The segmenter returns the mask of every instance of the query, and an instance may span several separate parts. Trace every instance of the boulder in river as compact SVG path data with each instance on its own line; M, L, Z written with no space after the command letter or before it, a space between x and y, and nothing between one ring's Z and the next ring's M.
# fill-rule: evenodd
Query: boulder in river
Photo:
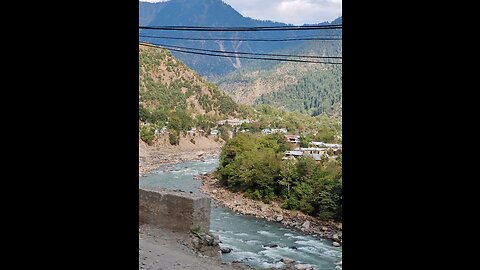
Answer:
M332 243L333 246L337 247L341 246L339 245L341 244L335 241Z
M294 260L287 258L282 258L281 261L282 262L285 264L291 264L295 262Z
M223 254L228 253L230 253L232 250L232 248L226 247L221 247L220 249Z
M205 234L204 239L206 242L208 246L214 246L218 245L219 241L218 236L216 236L209 234Z
M277 222L281 222L283 220L283 216L279 215L281 216L277 216L276 219Z
M213 247L214 246L218 246L221 242L218 235L214 235Z
M310 228L310 223L308 220L306 221L302 224L302 227L306 229Z

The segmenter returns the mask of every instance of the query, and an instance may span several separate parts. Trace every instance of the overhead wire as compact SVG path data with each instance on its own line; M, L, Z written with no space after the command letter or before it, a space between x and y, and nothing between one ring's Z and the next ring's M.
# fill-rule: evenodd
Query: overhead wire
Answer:
M264 60L279 61L294 62L307 63L328 64L343 64L340 62L332 62L314 61L310 60L294 59L279 58L263 57L256 57L242 56L215 54L200 52L186 50L180 49L168 48L168 50L180 52L184 53L211 56L230 58L240 58L247 59ZM164 47L149 43L142 42L138 42L142 45L149 47L160 48L164 48Z
M169 45L156 43L155 45L165 47L180 49L189 50L199 51L210 52L228 54L233 54L237 55L238 54L249 55L270 56L288 57L303 58L319 58L324 59L322 58L329 59L342 59L342 57L340 56L330 56L302 55L280 54L258 53L239 52L225 51L218 50L202 49L198 48L186 47L174 45Z
M292 31L315 30L320 30L341 29L343 24L335 24L333 25L328 25L306 26L276 26L264 27L216 27L194 26L139 26L139 29L152 30L178 31L223 31L221 32L230 31L240 32L247 31Z
M341 56L316 56L298 55L276 54L237 52L213 50L179 46L162 44L148 43L140 41L140 44L152 47L159 47L178 52L201 55L221 57L266 60L297 62L310 63L333 64L343 64L340 62L328 62L297 59L289 59L284 57L302 58L341 59ZM194 26L139 26L139 29L148 30L160 30L195 31L255 31L281 31L322 30L337 29L341 29L343 24L336 24L334 25L297 26L280 26L258 27L216 27ZM145 38L160 39L185 40L212 40L235 41L284 41L307 40L341 40L341 38L331 37L304 37L282 38L270 38L266 39L246 38L194 38L140 35L139 37ZM270 56L268 57L251 57L253 56ZM244 55L253 55L251 56L242 56Z
M215 40L224 41L245 41L262 42L293 41L297 41L320 40L324 41L333 40L342 40L342 37L317 37L313 36L307 37L282 38L267 38L263 39L259 38L219 38L221 37L215 38L193 38L181 37L161 36L145 35L141 35L138 37L146 38L174 40L180 40L203 41L210 41L208 40L217 41Z

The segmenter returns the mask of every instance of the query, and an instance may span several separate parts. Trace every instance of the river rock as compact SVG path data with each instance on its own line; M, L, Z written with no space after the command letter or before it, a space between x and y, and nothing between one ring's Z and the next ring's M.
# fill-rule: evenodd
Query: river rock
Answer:
M281 222L283 220L283 216L277 216L276 220L277 222Z
M266 247L275 248L279 246L276 244L267 244L269 245L264 245L264 247Z
M218 235L214 235L213 247L214 246L218 246L221 242Z
M297 264L296 266L295 264L295 269L300 270L313 270L313 269L312 265L308 264Z
M228 253L230 253L232 250L232 248L226 247L221 247L220 249L223 254Z
M295 262L294 260L287 258L282 258L281 261L282 262L285 264L291 264Z
M332 237L332 239L338 241L339 239L339 235L338 234L334 234Z
M207 245L212 246L214 245L215 238L212 236L208 234L207 233L204 237L204 238L207 243Z
M214 194L218 192L218 190L217 189L213 189L212 192Z
M306 229L310 228L310 223L308 220L306 221L302 224L302 227Z
M328 227L324 226L320 229L323 231L327 231L328 229Z
M335 241L332 243L333 246L337 247L341 246L339 245L341 244Z

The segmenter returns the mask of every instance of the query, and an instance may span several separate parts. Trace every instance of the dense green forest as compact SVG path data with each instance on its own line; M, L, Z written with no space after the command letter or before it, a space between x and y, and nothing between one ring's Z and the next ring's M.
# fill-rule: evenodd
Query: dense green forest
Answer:
M323 113L334 116L341 116L342 100L342 64L313 64L282 62L253 61L246 61L242 67L233 72L214 79L221 89L227 93L235 100L240 103L255 105L264 104L269 104L286 110L303 112L314 116ZM275 53L286 54L328 56L342 57L342 41L313 41L298 44L282 50L275 51ZM341 59L322 59L327 62L341 63ZM341 18L337 21L341 24Z
M244 192L246 196L269 203L274 200L281 202L285 209L299 210L310 215L322 218L330 218L341 219L342 215L342 159L341 154L336 160L322 159L319 163L310 157L305 157L298 160L282 160L284 153L290 146L280 134L262 136L251 134L241 134L226 143L220 156L219 166L215 173L221 184L236 192Z
M308 113L314 116L323 113L341 115L342 89L342 71L341 66L336 66L332 68L321 72L311 71L299 79L297 83L285 86L273 92L267 94L263 94L255 100L254 104L266 104L292 111L298 111Z

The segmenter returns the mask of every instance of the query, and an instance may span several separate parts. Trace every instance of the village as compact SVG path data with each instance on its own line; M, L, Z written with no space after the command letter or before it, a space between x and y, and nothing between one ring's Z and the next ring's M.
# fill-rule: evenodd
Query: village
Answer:
M288 130L285 128L263 128L260 133L265 135L272 134L284 134L285 140L292 144L293 149L285 152L284 160L290 160L308 156L313 158L315 161L320 162L322 158L335 159L342 151L342 145L334 143L327 143L319 141L314 141L308 142L308 147L300 147L302 143L302 135L305 136L310 133L305 132L301 135L297 134L288 134ZM249 119L227 119L218 121L216 126L210 129L207 135L207 131L193 127L186 131L186 135L193 137L200 136L211 136L218 139L222 133L221 131L221 127L229 127L223 131L228 133L227 138L233 138L235 133L239 133L252 132L248 129L241 125L245 123L247 124L255 122ZM168 134L168 121L162 128L155 128L155 135L158 136L162 134Z

